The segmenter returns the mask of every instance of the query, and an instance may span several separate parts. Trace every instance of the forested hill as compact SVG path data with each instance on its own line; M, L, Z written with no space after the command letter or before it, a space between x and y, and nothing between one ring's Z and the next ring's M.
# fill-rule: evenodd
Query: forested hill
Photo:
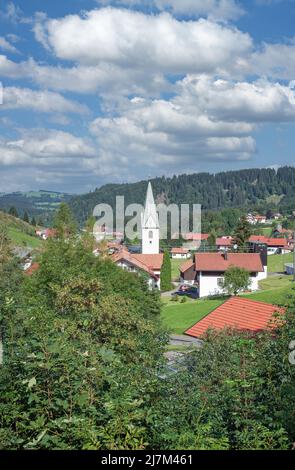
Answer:
M216 210L227 207L240 207L252 209L256 208L269 209L295 209L295 167L280 167L277 172L273 169L252 169L224 172L216 174L203 173L174 176L170 178L160 177L152 180L153 190L158 202L177 203L201 203L204 209ZM77 220L81 223L86 220L97 203L107 203L114 207L116 195L125 196L125 206L130 203L143 203L147 187L147 180L129 184L107 184L88 194L73 197L69 202Z

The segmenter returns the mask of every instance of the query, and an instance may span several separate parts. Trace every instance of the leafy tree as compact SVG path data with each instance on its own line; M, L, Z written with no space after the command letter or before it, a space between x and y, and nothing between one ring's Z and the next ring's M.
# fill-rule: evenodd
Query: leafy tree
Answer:
M17 218L19 217L17 209L13 206L11 208L10 206L9 213L10 215Z
M6 334L4 363L0 371L0 448L6 449L145 449L148 444L152 402L156 400L160 369L163 363L163 349L166 342L166 336L159 323L159 297L157 293L149 291L144 281L138 277L119 268L111 262L96 258L80 242L50 240L40 260L40 268L33 276L26 278L18 299L13 307L5 310L4 317Z
M224 275L224 284L223 288L225 292L229 295L237 295L239 292L247 290L249 288L251 280L250 279L250 275L248 271L244 269L234 266L230 266L226 271Z
M66 203L61 203L55 215L54 220L54 226L57 230L57 237L63 239L68 238L76 234L77 228L74 218L71 211L69 207Z
M244 247L251 235L251 227L245 216L242 216L239 221L235 230L234 235L234 243L238 245L240 247Z
M161 270L161 289L163 292L171 290L172 283L171 280L171 261L170 256L168 251L166 250L164 253L162 269Z

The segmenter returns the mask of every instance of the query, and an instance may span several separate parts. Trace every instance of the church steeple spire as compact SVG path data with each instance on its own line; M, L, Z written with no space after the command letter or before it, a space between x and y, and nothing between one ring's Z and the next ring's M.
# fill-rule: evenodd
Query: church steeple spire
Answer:
M148 185L145 204L145 208L141 218L142 230L142 254L159 254L159 240L160 236L159 231L159 220L154 199L151 183L149 181Z
M151 183L149 182L146 196L145 205L145 209L142 215L142 227L145 228L159 228L159 221L153 194Z

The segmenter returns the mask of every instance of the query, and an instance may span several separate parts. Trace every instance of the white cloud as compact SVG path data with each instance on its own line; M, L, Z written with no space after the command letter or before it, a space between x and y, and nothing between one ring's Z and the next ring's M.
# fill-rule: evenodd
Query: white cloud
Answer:
M88 110L86 106L74 101L65 98L61 95L57 93L49 91L37 91L26 88L9 87L5 87L3 91L3 103L0 109L26 109L31 109L37 112L54 113L76 113L85 114Z
M295 94L293 89L289 86L283 86L280 84L261 79L251 83L245 82L237 82L219 79L215 79L205 76L188 76L182 81L178 85L180 92L180 96L175 98L175 103L183 106L184 102L188 111L192 112L197 107L205 111L208 116L215 120L223 120L230 124L235 121L240 121L252 123L257 123L289 121L295 120Z
M0 140L0 165L9 166L22 165L31 166L52 166L56 167L64 164L69 165L72 159L94 158L97 153L93 145L85 139L75 136L67 132L47 129L42 130L23 130L19 139L10 141Z
M19 6L15 5L12 1L8 1L6 5L5 9L0 11L0 16L6 20L14 24L20 24L18 23L28 24L32 23L32 18L26 17L23 13Z
M265 43L257 50L253 53L249 60L248 71L253 74L271 77L281 79L291 80L295 78L295 36L286 44L273 44Z
M100 161L104 163L104 171L112 174L113 170L112 160L116 160L116 170L123 174L145 168L158 168L158 173L170 171L172 165L174 171L193 171L197 164L203 161L210 162L231 160L236 161L249 160L256 150L256 145L252 134L257 129L257 125L267 122L295 121L295 111L294 107L295 97L294 91L288 87L261 80L254 83L226 81L209 77L205 75L200 76L190 75L177 84L178 94L169 100L149 100L137 97L124 104L120 115L113 117L99 117L93 121L90 127L92 134L96 137L100 151Z
M210 18L226 20L237 19L244 13L243 9L239 3L235 0L112 0L97 0L97 2L101 7L109 4L132 7L140 6L155 7L160 10L169 10L176 14L185 14L189 15L210 17Z
M179 21L168 13L164 13L157 15L146 15L142 13L124 9L105 8L85 13L83 17L72 15L59 19L49 20L39 26L37 40L41 34L40 29L44 29L42 33L42 43L46 39L47 43L59 59L74 61L87 66L95 66L103 64L109 64L117 66L123 69L135 69L159 71L163 73L213 72L220 68L233 67L239 57L249 51L252 46L252 41L249 35L234 28L226 27L208 20L202 19L195 21Z
M16 48L11 44L3 37L0 37L0 49L13 53L17 53L18 52Z

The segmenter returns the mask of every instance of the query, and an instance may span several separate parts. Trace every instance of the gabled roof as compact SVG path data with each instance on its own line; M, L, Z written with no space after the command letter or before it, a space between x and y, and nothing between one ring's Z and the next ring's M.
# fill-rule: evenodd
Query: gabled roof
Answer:
M189 260L187 261L180 266L180 268L179 268L181 273L183 273L187 271L189 269L194 266L194 262L191 260Z
M275 327L270 322L273 316L276 312L281 315L284 315L285 309L267 303L255 301L241 297L233 297L218 307L186 331L185 334L195 337L200 337L210 328L221 330L228 327L244 331L256 332Z
M174 247L171 250L171 254L186 254L190 251L187 248L179 247L180 248Z
M111 258L116 264L121 261L125 261L130 264L148 273L150 276L155 277L154 271L160 271L163 263L163 254L133 254L128 251L124 246L119 252L114 254Z
M208 239L209 238L209 234L203 233L187 233L184 235L184 239L189 240L199 240L204 241Z
M252 235L249 240L251 242L258 242L266 244L267 246L278 247L282 247L286 245L286 239L284 238L271 238L263 236L257 235Z
M216 245L219 246L231 246L233 241L233 238L231 237L218 237L216 240Z
M157 270L161 270L164 256L163 253L157 254L136 254L136 253L132 255L132 257L149 267L149 269L159 271Z
M229 267L233 266L245 269L250 272L263 272L264 268L262 264L261 258L259 253L227 253L227 255L220 253L197 253L195 256L195 271L208 271L225 272Z

